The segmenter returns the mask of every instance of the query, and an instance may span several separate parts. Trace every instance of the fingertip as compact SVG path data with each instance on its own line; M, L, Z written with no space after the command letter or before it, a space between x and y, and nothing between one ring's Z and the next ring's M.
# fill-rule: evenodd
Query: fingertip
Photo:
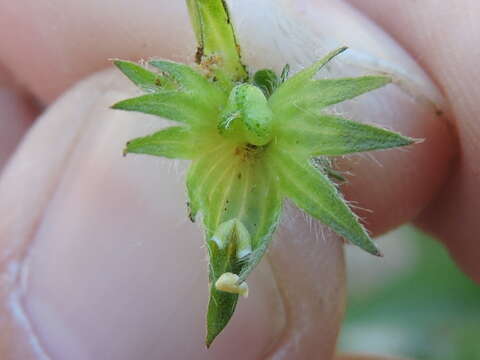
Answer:
M395 36L425 68L441 88L449 105L448 111L437 111L438 121L446 120L450 122L449 131L452 137L456 137L454 147L456 154L448 180L431 204L419 216L417 223L430 233L442 240L462 269L474 279L480 283L480 243L478 239L478 214L480 206L479 185L480 162L478 162L480 129L478 119L478 105L480 97L480 87L478 81L471 80L478 78L478 58L472 55L472 44L480 42L480 22L468 20L480 17L479 1L445 2L412 2L407 5L401 1L384 2L381 7L376 0L349 1ZM455 31L445 32L445 28L455 28ZM427 37L419 35L429 32Z

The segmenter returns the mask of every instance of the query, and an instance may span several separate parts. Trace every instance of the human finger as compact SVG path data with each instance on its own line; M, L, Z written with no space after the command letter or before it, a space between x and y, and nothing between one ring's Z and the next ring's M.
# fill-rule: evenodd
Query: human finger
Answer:
M380 232L414 216L430 198L441 183L443 175L446 171L447 165L440 161L439 153L449 155L451 148L442 149L438 145L450 142L443 122L438 121L433 109L423 103L416 103L399 89L392 87L384 92L366 96L353 105L340 109L356 115L360 118L367 117L369 121L393 128L409 135L421 137L425 134L430 134L430 140L416 150L389 157L387 152L380 155L383 168L371 161L361 158L352 163L347 163L358 175L350 181L349 195L351 199L362 196L367 200L360 205L374 210L375 216L367 219L367 224L373 231ZM301 301L290 301L288 326L282 328L281 335L274 334L275 344L274 351L290 354L295 353L318 354L319 343L324 354L331 354L340 317L339 313L342 306L343 273L342 258L339 248L328 244L324 250L323 242L316 239L299 225L289 232L288 241L276 241L271 253L272 264L286 264L280 268L281 282L290 290L286 291L287 297ZM337 19L341 23L350 23L354 31L350 33L363 35L356 38L347 39L345 34L316 51L317 46L328 32L326 28L322 28L319 19L315 14L322 14L321 8L311 7L304 13L301 8L285 4L283 10L287 13L289 36L282 34L282 27L276 22L285 18L275 14L267 19L270 23L263 19L246 17L245 12L251 9L252 4L242 3L246 7L238 7L231 12L235 14L244 14L243 23L238 17L240 43L245 51L246 60L251 60L253 65L257 67L268 65L278 68L287 62L293 66L300 67L305 63L310 62L328 47L348 42L353 48L368 37L378 40L371 42L369 46L378 45L397 60L399 65L405 65L428 90L431 86L424 75L393 42L346 7L337 2L332 1L325 4L325 9L336 15L331 17ZM70 40L76 42L80 50L84 47L82 34L74 31L65 24L64 34L74 34ZM41 81L24 77L26 82L31 81L31 89L47 101L51 95L42 96ZM91 184L78 181L73 182L81 189L91 189L92 193L97 194L101 186L97 183ZM268 27L268 23L273 26L273 30L260 32L264 37L252 36L252 30L259 26ZM103 144L101 136L84 142L94 149L99 148ZM180 37L176 37L174 45L182 47L193 48L193 36L190 42L183 42ZM48 248L54 249L61 244L59 237L43 237L53 239ZM73 221L58 217L56 222L51 220L50 224L66 224L70 226ZM78 200L76 193L84 194L82 191L73 192L71 187L64 197ZM74 238L83 241L86 233L83 229L79 229ZM66 142L74 142L75 127L78 123L65 134L74 137L69 140L62 139ZM52 74L52 84L61 89L70 81L60 81L57 86ZM87 158L101 161L100 165L105 166L102 158L95 153ZM74 69L80 53L69 64L68 69ZM50 169L49 173L60 171L62 160L54 166L57 170ZM371 185L379 179L384 179L380 186L375 188ZM54 213L67 217L70 212L65 210ZM326 244L335 243L335 239L327 235ZM96 97L78 96L84 100L93 101ZM108 332L112 323L106 323L102 330ZM399 210L391 216L392 203ZM298 259L302 265L298 267L290 265L295 263L294 259ZM422 171L411 169L411 164L417 164ZM47 290L56 287L46 284L40 288ZM407 183L397 180L410 177L412 181ZM37 70L49 62L42 59ZM172 13L168 23L182 24L171 20L176 13ZM325 276L325 281L307 276L319 276ZM55 44L55 36L59 36L58 31L50 36ZM304 33L303 26L311 36L303 38ZM180 18L184 20L183 25L186 26L187 17L183 14ZM99 64L95 57L90 69ZM279 41L283 44L278 51L274 52ZM134 131L146 130L137 124ZM28 239L25 232L16 238ZM410 190L418 196L406 197ZM70 252L74 261L80 255ZM325 299L324 305L319 305L318 299ZM28 298L34 302L39 296L32 296ZM161 55L162 44L158 43L159 54ZM52 279L45 275L41 279L45 281ZM50 225L45 228L55 230L55 225ZM56 126L61 126L62 122L57 118ZM197 329L188 322L188 329ZM312 332L318 335L319 340L311 336ZM108 23L109 16L105 16L104 24ZM376 224L371 220L380 216ZM92 238L103 238L100 233ZM293 239L302 238L301 244ZM79 177L69 176L68 181ZM324 266L323 271L319 271L318 266ZM300 338L302 345L295 345ZM106 39L98 44L109 43ZM382 112L386 107L391 112ZM256 351L261 347L251 347ZM436 180L432 186L431 178ZM89 21L86 16L82 21ZM89 53L96 53L90 48ZM52 94L59 94L50 89ZM302 311L307 306L309 311ZM139 339L135 344L142 344ZM302 288L294 290L297 285ZM68 317L60 319L65 322ZM367 30L359 31L366 26ZM76 107L68 105L72 110ZM22 213L21 207L17 214ZM268 6L266 1L262 6ZM142 16L152 16L146 13ZM275 57L269 56L275 52ZM100 87L103 92L106 87ZM142 21L144 25L149 21ZM90 27L86 23L84 28ZM77 207L68 207L75 210ZM266 335L273 334L267 331ZM368 51L368 46L363 51ZM50 193L42 191L38 193ZM139 54L134 57L143 56Z
M373 0L349 0L396 37L425 68L441 88L449 104L453 129L458 135L460 149L448 182L439 195L419 218L418 223L426 230L442 239L462 269L480 283L480 244L478 240L477 220L480 207L479 185L480 181L480 126L478 120L480 97L479 75L478 60L480 55L478 46L471 46L480 42L480 24L477 20L480 15L480 3L474 0L450 1L439 2L435 1L409 2L407 7L405 2L398 0L379 3Z

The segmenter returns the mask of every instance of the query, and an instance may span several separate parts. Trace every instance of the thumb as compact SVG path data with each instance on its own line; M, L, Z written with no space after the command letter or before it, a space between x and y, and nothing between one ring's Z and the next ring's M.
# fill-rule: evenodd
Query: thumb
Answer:
M159 129L159 120L144 116L118 113L108 109L111 104L130 95L131 87L111 71L91 77L65 95L42 117L10 164L0 183L0 245L4 250L1 263L5 274L5 291L0 294L6 321L4 327L11 340L5 346L6 358L27 359L20 351L46 354L54 359L207 358L332 358L343 306L344 270L340 241L327 231L319 240L315 235L322 229L313 227L295 210L289 211L268 257L249 280L252 297L242 302L231 324L208 352L203 347L204 312L207 296L206 264L200 231L186 221L181 164L173 168L165 160L136 157L122 159L119 154L127 139ZM422 103L416 103L394 86L380 94L366 95L353 104L338 110L393 128L411 136L429 138L426 142L408 152L386 152L379 155L383 168L363 157L343 164L359 176L351 179L348 191L350 198L375 211L376 221L370 220L374 231L380 232L412 217L427 203L442 181L449 149L445 125L434 116L431 108ZM389 55L393 62L410 73L427 93L433 91L424 74L390 39L342 3L335 1L322 1L322 8L301 1L296 7L282 2L277 14L267 11L267 0L258 5L266 8L258 13L271 15L261 19L251 14L252 5L249 1L232 3L232 12L246 61L254 67L289 65L299 68L322 54L316 52L343 43L359 46L369 39L360 51L375 59L382 54ZM331 27L348 24L349 28L332 38ZM341 66L335 69L337 75L347 74L349 67Z

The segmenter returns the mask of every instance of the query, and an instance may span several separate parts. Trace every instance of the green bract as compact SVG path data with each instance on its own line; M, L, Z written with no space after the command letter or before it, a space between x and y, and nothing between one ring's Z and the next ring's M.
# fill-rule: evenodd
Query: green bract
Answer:
M283 203L286 198L354 244L374 255L381 255L331 179L342 179L331 167L328 157L409 145L415 140L390 131L321 112L325 108L390 84L390 78L382 76L334 79L317 79L316 75L327 63L347 48L341 48L289 78L287 66L279 78L272 70L261 70L249 78L242 64L227 13L221 0L197 0L188 2L199 42L198 65L192 67L170 61L150 61L150 65L159 71L151 71L134 63L117 60L114 65L147 94L119 102L112 108L156 115L177 122L179 126L168 127L148 136L132 140L127 144L125 152L192 160L187 178L190 218L194 221L201 212L210 260L210 299L207 318L207 346L211 343L227 324L234 311L239 294L246 294L245 279L262 258L279 223ZM216 56L217 62L213 64L211 58Z

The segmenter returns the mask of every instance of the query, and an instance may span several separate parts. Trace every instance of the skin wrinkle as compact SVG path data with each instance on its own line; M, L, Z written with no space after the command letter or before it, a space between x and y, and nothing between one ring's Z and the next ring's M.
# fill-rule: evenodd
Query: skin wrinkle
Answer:
M274 360L278 354L278 350L282 347L288 342L289 338L289 334L292 328L292 320L291 309L292 305L287 296L284 287L277 274L278 269L274 266L274 262L270 258L268 251L265 258L271 268L274 282L280 296L284 317L284 323L281 331L276 341L272 344L270 349L268 349L263 358L266 360Z
M3 262L7 263L10 261L17 261L25 258L28 251L27 247L35 237L35 235L39 227L51 201L55 194L59 184L62 179L61 175L69 160L76 145L81 137L83 131L86 127L86 122L79 129L79 130L73 138L68 148L64 153L64 157L59 162L60 164L56 173L56 174L48 176L52 179L47 191L44 192L45 196L42 202L38 207L35 215L31 221L31 225L27 231L28 234L25 238L25 243L19 246L19 244L15 244L9 249L16 249L4 251L0 260L0 266ZM2 256L6 253L6 257ZM22 252L17 250L22 249Z
M52 200L58 192L59 185L63 179L63 171L71 159L75 149L89 124L88 122L83 122L73 138L68 149L64 152L64 156L59 167L57 176L52 176L52 182L48 189L43 203L40 208L36 217L32 220L31 229L28 236L24 238L22 246L16 246L15 258L5 259L8 268L8 263L15 261L19 263L16 273L12 274L14 277L10 286L13 290L11 296L11 301L18 301L17 305L24 315L23 321L27 327L26 330L33 339L30 340L33 350L38 352L37 356L40 356L40 360L47 360L51 359L42 341L34 324L27 315L25 310L24 293L25 288L22 284L28 283L28 275L24 279L22 275L28 267L28 260L34 240L38 237L36 235L40 227L49 211ZM94 110L91 108L85 117L91 118L88 114ZM0 262L0 269L2 264Z
M14 90L0 86L0 107L2 111L0 114L0 174L8 162L11 155L15 150L21 140L23 135L27 131L31 124L35 115L36 110L22 94L15 90Z
M21 326L28 336L28 342L30 343L32 352L34 352L38 360L51 360L51 358L48 354L45 347L42 343L37 331L27 315L25 309L25 305L23 299L24 293L22 291L26 282L28 282L28 270L24 271L29 266L25 264L29 255L29 251L25 251L25 253L21 260L18 262L18 266L15 271L11 274L14 278L11 285L14 289L10 290L9 301L10 301L9 305L12 310L12 314L15 318L15 321L17 325ZM33 241L32 239L29 241L30 245Z
M444 100L438 90L424 73L418 71L418 64L410 56L399 65L398 58L405 57L406 52L402 47L391 48L386 53L382 47L377 46L378 41L387 42L393 38L375 23L370 21L361 12L357 12L362 18L362 26L351 30L350 24L346 23L344 27L339 27L332 37L345 40L347 45L351 46L344 56L342 61L351 71L355 69L370 73L391 76L394 83L420 103L437 108L444 108ZM303 11L299 12L303 19L312 23L314 30L321 27L316 24L314 14L318 14L317 19L330 25L332 16L321 16L328 8L328 4L318 1L303 0ZM349 38L343 34L350 31L359 32L363 42ZM343 0L339 0L336 5L340 9L356 11ZM374 32L379 29L376 37L367 36L367 31ZM325 35L319 31L318 36ZM343 71L348 71L344 66Z
M13 289L17 288L21 281L21 270L24 263L30 252L32 243L49 207L50 202L57 192L58 186L61 183L63 170L68 162L86 126L86 122L81 122L66 151L62 152L63 157L57 160L54 173L50 172L48 175L49 180L46 184L46 189L42 192L43 196L39 203L35 204L36 208L35 215L31 217L24 236L20 237L15 233L9 238L1 236L0 242L4 248L0 258L0 269L6 269L10 268L10 264L17 263L19 264L6 280L2 281L0 295L0 299L13 296L18 297L15 299L11 297L11 301L19 300L18 306L24 311L23 301L19 296L15 296L18 289L11 295L7 294ZM11 175L8 166L0 181L0 191L10 179ZM31 335L38 339L36 342L41 343L36 334L33 324L25 317L24 321L29 321L23 330L28 332L33 331ZM6 326L14 328L22 325L13 318L7 320L1 327ZM11 168L17 159L22 157L22 149L20 149L20 154L16 154L12 159L11 164ZM8 224L0 223L0 228L8 228ZM48 112L37 121L40 123L44 117L48 116ZM13 244L5 244L6 240L12 242L13 238ZM12 349L8 351L16 352L18 350ZM41 350L46 353L43 346ZM21 243L17 242L21 238ZM33 347L32 351L37 351Z
M13 76L11 72L5 65L1 60L0 62L0 86L2 87L6 87L11 88L13 84Z
M305 214L294 206L287 202L284 206L284 215L281 222L278 235L272 243L271 249L267 254L277 286L281 294L285 310L287 325L266 359L275 360L291 359L302 348L312 346L311 341L306 335L311 332L314 320L309 314L322 309L332 316L342 318L345 298L337 294L345 294L344 281L336 282L336 287L327 286L320 292L314 289L325 280L337 275L344 279L345 273L338 274L338 266L344 269L343 249L340 245L339 237L331 233L330 238L318 238L318 229L324 230L325 226L317 222L304 221ZM306 273L301 269L295 276L282 270L289 266L288 252L300 252L294 256L300 256L305 264L312 262L317 264L319 260L325 262L322 266L324 272L319 276ZM315 338L327 338L333 335L336 339L339 328L332 332L332 327L317 329ZM335 341L318 344L317 351L333 356ZM338 256L318 259L316 255L317 251L325 251L325 247L334 247ZM308 250L298 245L304 241L304 233L315 235ZM318 301L311 303L305 300L310 290L310 297L314 296ZM324 318L324 325L330 323L332 319ZM316 352L310 347L310 355ZM302 219L301 225L297 224L299 219Z
M0 59L0 87L3 87L21 95L23 100L31 105L37 105L37 100L33 98L33 95L31 95L26 87L22 84L20 82L15 76L11 69Z
M454 52L450 52L447 60L453 66L443 66L441 71L431 71L435 69L427 62L430 58L424 55L427 50L423 48L424 52L418 52L416 48L411 46L410 41L405 41L404 37L397 35L403 33L399 31L390 31L393 37L408 50L411 55L416 59L425 71L429 74L448 102L447 111L452 116L440 117L446 119L449 124L455 126L450 129L457 129L456 122L451 120L455 113L454 109L455 103L452 107L451 97L448 88L455 88L459 89L463 96L458 96L457 103L466 103L465 99L469 97L469 93L463 93L461 81L455 74L455 69L458 67L454 65L462 61L453 60L458 56L462 56ZM367 15L371 15L372 19L375 20L387 30L391 27L390 23L386 23L380 8L377 13L370 11L373 9L367 5ZM423 28L422 37L424 43L436 43L435 31L431 27ZM411 9L411 16L405 19L410 25L410 29L417 29L415 17L423 14ZM365 7L357 0L346 0L361 10L365 10ZM445 78L450 79L451 85L446 87ZM451 12L444 11L443 17L451 16ZM471 94L472 101L476 99L475 94ZM444 23L445 19L439 19L439 23ZM461 106L461 108L470 108ZM456 27L450 27L451 29Z
M10 70L0 61L0 107L3 111L0 115L0 174L26 131L27 131L34 119L40 111L40 107L36 103L34 98L25 92L15 80Z
M439 81L435 73L431 71L430 67L426 66L425 61L426 56L411 51L411 48L397 36L398 32L388 32L396 41L404 47L416 62L418 62L421 67L428 75L442 95L443 97L443 106L441 112L444 114L437 117L446 122L450 132L454 132L452 137L452 141L456 141L456 123L451 119L453 118L452 109L449 96L444 86L443 82ZM431 28L426 28L422 33L422 37L424 38L426 43L433 42L434 32ZM414 16L418 13L413 12L411 17L405 18L412 28L414 26ZM362 6L356 6L357 0L343 0L350 3L358 9L362 10ZM388 26L386 26L380 22L375 22L379 25L386 31L388 30ZM449 67L443 72L451 72L454 67ZM375 21L375 18L371 19Z

